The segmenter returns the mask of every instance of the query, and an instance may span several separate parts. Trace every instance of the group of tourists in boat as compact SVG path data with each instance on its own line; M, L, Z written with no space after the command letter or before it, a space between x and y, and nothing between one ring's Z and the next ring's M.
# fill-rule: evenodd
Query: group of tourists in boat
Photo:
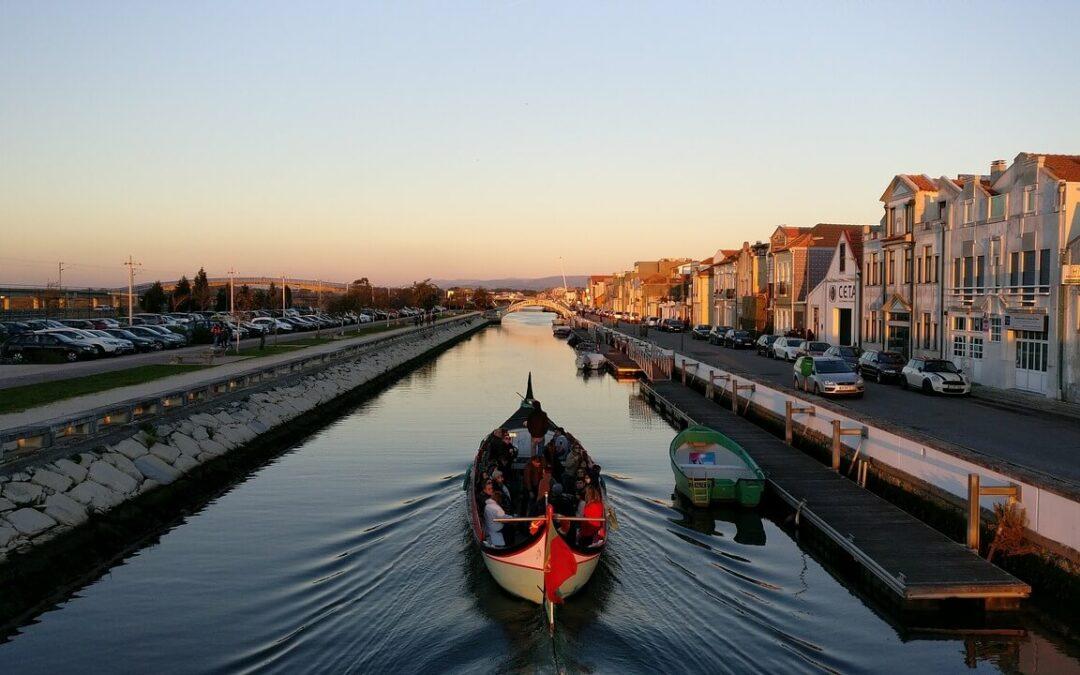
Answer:
M606 542L608 523L605 489L601 469L573 435L552 422L533 395L530 375L527 392L515 414L482 440L466 480L467 499L473 535L483 555L486 566L500 586L514 594L546 606L550 624L553 620L553 604L558 604L589 581Z

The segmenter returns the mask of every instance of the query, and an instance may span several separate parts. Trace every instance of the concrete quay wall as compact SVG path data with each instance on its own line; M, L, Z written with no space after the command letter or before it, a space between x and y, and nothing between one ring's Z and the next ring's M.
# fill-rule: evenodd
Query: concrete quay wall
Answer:
M263 435L430 352L442 349L487 324L473 317L442 323L373 347L370 351L342 361L330 361L323 369L283 379L250 392L242 392L186 410L152 419L96 442L92 439L63 451L60 457L55 450L0 476L0 562L77 529L92 519L144 494L174 482L192 470L257 440Z

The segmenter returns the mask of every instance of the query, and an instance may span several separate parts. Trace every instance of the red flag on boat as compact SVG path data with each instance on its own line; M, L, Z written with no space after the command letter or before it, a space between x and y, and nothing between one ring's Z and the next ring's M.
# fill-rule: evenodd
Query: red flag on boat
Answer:
M544 570L544 587L549 602L560 605L564 600L558 590L560 586L577 572L577 563L573 552L556 530L552 516L553 507L547 506L547 546Z

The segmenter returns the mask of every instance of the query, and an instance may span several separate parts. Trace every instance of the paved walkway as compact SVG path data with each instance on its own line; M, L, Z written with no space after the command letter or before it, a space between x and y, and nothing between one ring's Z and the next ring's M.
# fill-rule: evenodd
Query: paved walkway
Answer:
M0 431L23 426L43 424L49 421L77 416L86 411L142 397L150 398L173 391L194 387L251 371L259 370L300 357L308 357L336 351L346 346L360 344L418 330L414 325L348 339L344 339L271 356L245 359L201 370L176 375L140 384L117 388L64 400L19 412L0 415ZM453 317L439 321L436 325L456 320L462 317Z

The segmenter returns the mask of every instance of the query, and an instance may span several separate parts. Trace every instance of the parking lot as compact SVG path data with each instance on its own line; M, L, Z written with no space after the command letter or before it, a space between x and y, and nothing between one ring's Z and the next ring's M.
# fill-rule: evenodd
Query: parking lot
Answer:
M917 391L905 391L897 384L881 384L866 382L866 393L861 399L834 399L835 403L942 440L1080 485L1080 424L1075 419L1061 417L1028 409L1010 408L969 397L930 396ZM649 328L648 340L663 347L732 372L755 376L773 384L792 387L793 364L758 356L750 349L735 350L692 339L689 333L664 333ZM618 329L636 336L640 327L635 324L620 323Z

